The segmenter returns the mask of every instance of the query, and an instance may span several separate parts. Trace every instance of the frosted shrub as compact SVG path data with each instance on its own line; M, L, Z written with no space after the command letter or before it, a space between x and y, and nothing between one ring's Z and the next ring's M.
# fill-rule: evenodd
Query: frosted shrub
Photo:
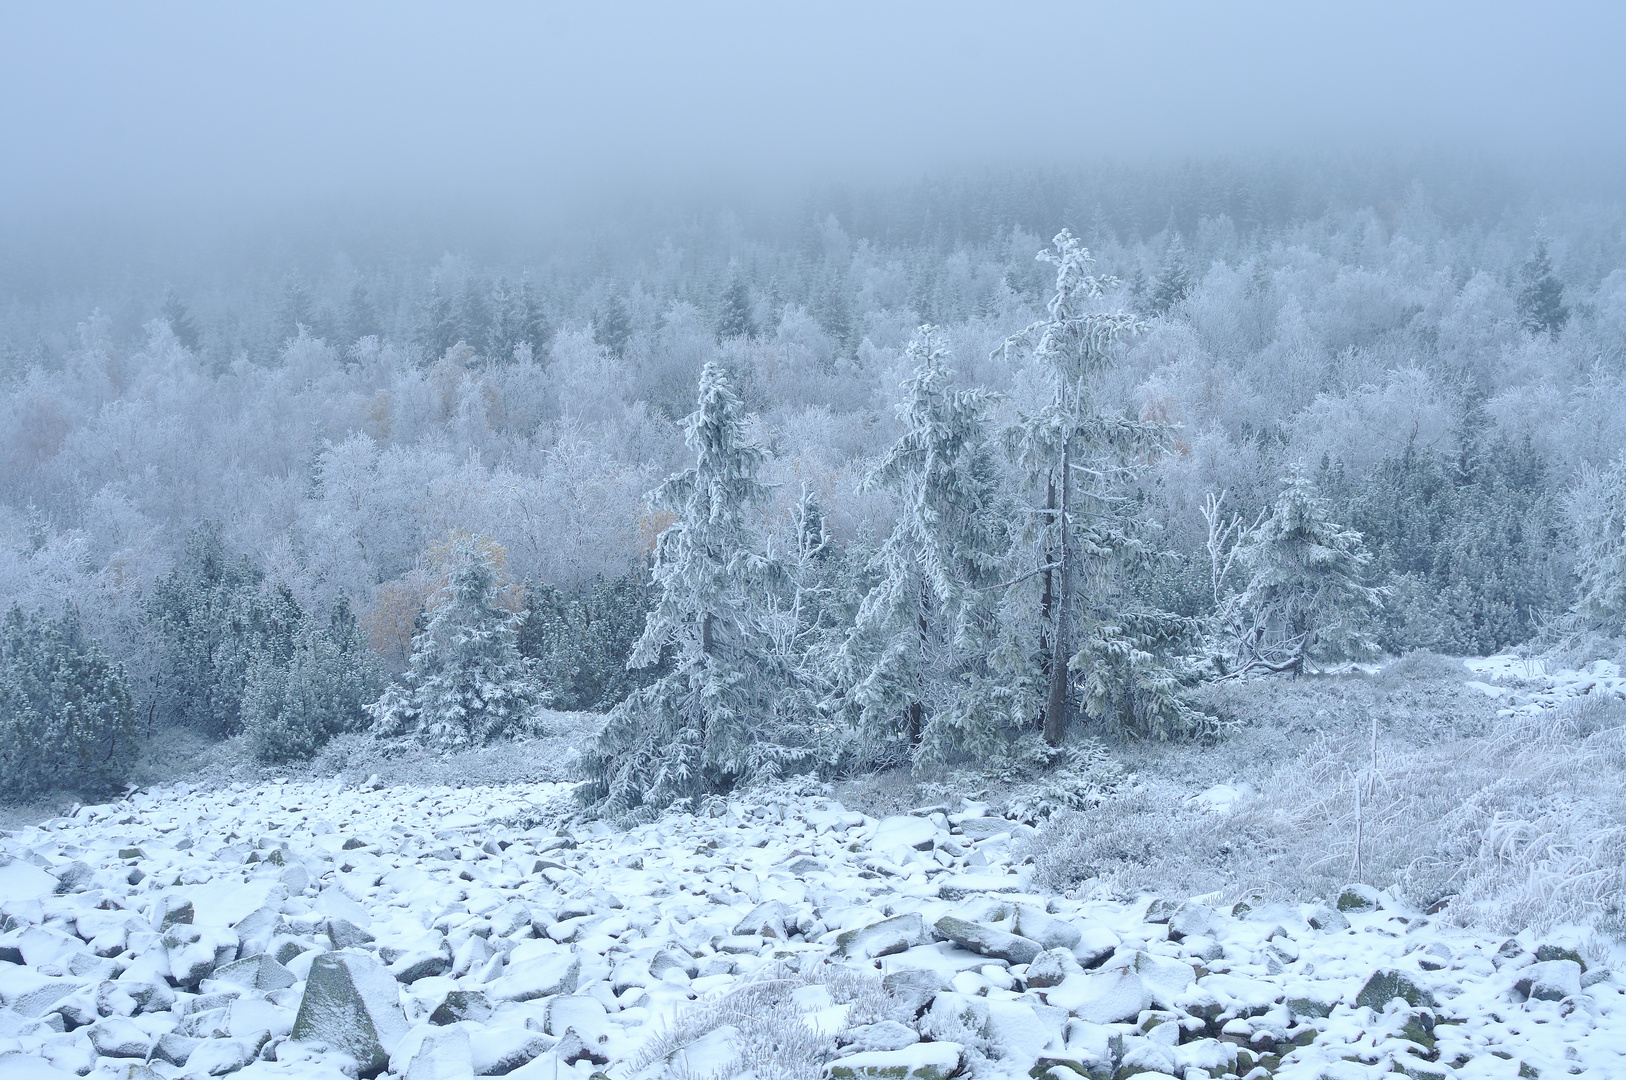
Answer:
M1578 739L1586 739L1603 732L1626 727L1626 699L1609 694L1588 694L1568 699L1554 710L1555 718L1562 726L1561 734Z
M1049 747L1037 734L1030 732L1016 739L990 767L982 771L956 770L940 781L920 783L915 803L938 801L954 803L963 796L989 802L995 813L1034 824L1070 811L1092 808L1120 789L1127 780L1123 768L1097 739L1085 739L1062 748Z
M58 619L26 615L14 606L0 625L0 799L24 798L57 788L98 795L117 787L135 754L135 712L122 667L111 664L99 646L83 634L76 611L68 607Z

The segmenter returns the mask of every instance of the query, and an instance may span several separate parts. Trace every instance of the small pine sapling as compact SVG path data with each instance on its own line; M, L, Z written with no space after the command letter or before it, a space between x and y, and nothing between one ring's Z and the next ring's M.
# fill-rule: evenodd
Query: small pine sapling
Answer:
M516 647L521 616L500 606L497 555L492 545L461 535L449 545L447 582L427 604L428 622L414 637L409 670L368 708L378 735L409 736L445 749L482 744L525 732L540 692L529 663Z
M1239 559L1249 576L1245 588L1227 603L1221 617L1228 629L1234 653L1228 673L1269 672L1303 673L1307 664L1372 657L1379 649L1368 631L1369 618L1380 609L1385 590L1364 585L1363 574L1372 560L1361 535L1330 520L1330 509L1302 468L1295 466L1286 474L1280 496L1238 550Z

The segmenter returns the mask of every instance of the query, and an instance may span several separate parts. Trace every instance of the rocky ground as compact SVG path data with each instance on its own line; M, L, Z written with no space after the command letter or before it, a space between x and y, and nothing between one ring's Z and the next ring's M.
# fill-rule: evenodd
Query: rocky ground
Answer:
M456 788L337 780L159 788L16 831L0 843L0 1080L237 1076L609 1078L980 1077L1379 1077L1626 1076L1626 982L1581 931L1501 940L1450 927L1372 890L1355 886L1324 903L1217 909L1199 898L1116 901L1039 894L1012 853L1027 827L960 800L878 820L845 809L813 788L761 792L624 832L570 818L566 786L553 781Z

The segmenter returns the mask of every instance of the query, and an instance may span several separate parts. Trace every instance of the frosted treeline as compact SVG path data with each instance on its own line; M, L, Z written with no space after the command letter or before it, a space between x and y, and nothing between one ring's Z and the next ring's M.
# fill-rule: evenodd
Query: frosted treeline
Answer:
M1238 545L1259 526L1289 536L1283 491L1299 490L1312 534L1347 536L1345 594L1370 598L1361 640L1375 648L1487 653L1533 639L1585 597L1589 628L1618 632L1619 458L1626 443L1626 273L1618 206L1430 194L1423 183L1358 186L1308 169L1274 185L1220 172L1121 178L1035 178L823 199L767 224L707 214L485 265L463 254L422 262L358 250L188 289L157 280L108 286L106 298L18 292L10 301L0 431L0 605L46 620L73 609L73 632L124 669L137 717L234 732L244 705L289 691L248 690L262 653L298 651L369 686L403 671L453 572L445 553L474 545L489 553L494 605L519 614L514 645L565 707L607 707L663 676L626 677L623 666L661 589L649 577L659 538L680 510L647 494L696 460L684 428L704 368L726 383L741 443L760 448L759 494L739 526L779 559L850 560L848 622L863 635L902 594L862 599L921 559L886 540L922 496L890 468L933 379L975 416L988 461L966 461L956 483L985 483L1022 504L997 526L1001 561L961 575L989 610L940 635L964 647L963 629L997 622L1001 582L1024 529L1035 572L1054 558L1023 515L1046 508L1045 476L1073 470L1036 417L1112 418L1144 428L1147 444L1094 473L1078 498L1113 504L1138 530L1101 542L1128 553L1120 578L1055 610L1203 619L1230 612L1232 663L1294 666L1291 603L1240 631L1235 600L1258 581ZM1122 315L1124 328L1064 393L1031 328L1055 324L1056 268L1034 259L1063 225L1089 250L1100 287L1079 299L1082 316ZM239 612L240 656L189 658L185 625L201 610ZM894 700L912 743L930 725Z

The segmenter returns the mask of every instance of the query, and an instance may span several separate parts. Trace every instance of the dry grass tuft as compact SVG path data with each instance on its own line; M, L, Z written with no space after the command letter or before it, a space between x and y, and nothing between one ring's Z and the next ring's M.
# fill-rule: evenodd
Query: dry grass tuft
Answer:
M879 975L839 965L809 964L804 970L783 962L763 969L717 998L700 1002L679 1014L671 1026L655 1035L633 1063L634 1073L667 1059L704 1036L725 1027L736 1029L739 1056L726 1075L744 1072L777 1080L820 1080L823 1066L838 1054L835 1036L815 1032L791 998L792 992L810 985L825 985L835 1003L851 1005L845 1026L854 1027L887 1019L908 1019L893 998L883 990ZM680 1080L704 1080L708 1078L677 1074Z
M1083 886L1127 896L1144 892L1299 900L1332 897L1342 885L1357 879L1393 891L1421 907L1448 899L1446 918L1503 932L1568 923L1590 924L1616 937L1626 932L1626 701L1580 699L1537 717L1497 718L1487 702L1462 691L1461 666L1426 657L1394 665L1377 677L1232 685L1219 690L1224 705L1247 724L1231 741L1216 747L1140 751L1138 786L1100 806L1056 819L1028 848L1038 883L1058 890ZM1211 783L1249 781L1256 792L1225 814L1186 804L1190 796Z

